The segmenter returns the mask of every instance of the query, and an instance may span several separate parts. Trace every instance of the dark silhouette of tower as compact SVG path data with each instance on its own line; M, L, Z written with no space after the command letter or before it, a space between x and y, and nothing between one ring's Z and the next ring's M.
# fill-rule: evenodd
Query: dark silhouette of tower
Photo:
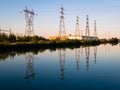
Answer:
M28 10L26 6L25 9L26 10L23 10L25 14L26 23L25 36L33 36L34 34L34 29L33 24L34 16L35 14L33 10Z
M97 34L96 23L96 19L94 22L94 36L97 40Z
M76 28L75 33L75 37L80 37L80 33L79 26L79 17L77 15L76 20Z
M89 68L89 59L90 51L90 47L85 47L86 59L86 70L90 69Z
M31 53L26 53L26 59L25 57L26 62L26 66L25 77L23 78L28 79L35 76L34 67L34 55Z
M59 48L58 51L60 63L60 66L61 70L60 68L61 74L61 80L64 80L64 73L65 63L65 59L66 53L65 49L63 49Z
M59 32L58 37L61 39L65 39L66 37L65 27L64 16L64 9L62 5L61 10L60 14L61 12L60 21Z
M85 37L86 35L86 40L89 40L90 35L89 26L89 19L87 14L86 19L86 30Z

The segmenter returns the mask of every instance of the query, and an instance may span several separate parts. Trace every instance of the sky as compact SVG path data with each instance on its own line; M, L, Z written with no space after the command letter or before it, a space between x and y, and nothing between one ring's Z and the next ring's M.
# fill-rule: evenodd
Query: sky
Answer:
M13 33L18 34L24 34L25 32L25 27L26 25L24 13L25 12L19 13L25 9L25 7L26 5L29 10L33 9L37 15L34 16L34 31L35 35L39 35L48 38L49 36L53 36L58 35L60 19L60 7L63 6L65 10L64 12L65 14L65 30L67 35L71 34L73 35L75 34L76 20L76 16L79 16L80 30L82 30L83 34L84 35L85 35L86 23L86 15L89 15L89 19L90 35L93 36L94 30L94 20L96 20L97 24L97 29L98 37L103 38L115 37L119 37L120 35L120 0L0 0L0 28L3 29L7 29L11 28Z

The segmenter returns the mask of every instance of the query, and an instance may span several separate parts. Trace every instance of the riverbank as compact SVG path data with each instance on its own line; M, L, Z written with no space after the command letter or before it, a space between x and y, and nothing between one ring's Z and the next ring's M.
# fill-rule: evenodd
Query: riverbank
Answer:
M22 50L26 50L24 51L39 49L43 49L58 48L76 48L82 46L93 46L97 45L110 43L111 44L116 44L118 43L118 39L116 38L111 38L113 39L105 40L107 39L93 40L49 40L47 41L41 40L37 42L36 41L24 42L11 42L13 43L8 42L4 41L6 42L0 42L0 52L5 51L7 51L10 50L8 51L19 50L17 51Z

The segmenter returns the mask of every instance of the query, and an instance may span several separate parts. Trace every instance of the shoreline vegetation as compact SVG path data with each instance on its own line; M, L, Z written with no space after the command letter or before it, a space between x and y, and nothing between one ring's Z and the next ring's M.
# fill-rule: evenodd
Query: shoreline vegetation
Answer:
M71 40L67 39L65 40L61 40L58 38L55 40L50 40L40 36L23 36L25 37L16 36L13 34L12 34L8 36L5 34L0 34L0 52L7 51L12 51L16 50L14 51L24 50L26 51L38 49L45 49L60 48L76 48L82 46L94 46L102 44L106 44L109 43L113 45L116 44L118 44L119 40L116 38L112 38L108 40L106 39L90 40Z

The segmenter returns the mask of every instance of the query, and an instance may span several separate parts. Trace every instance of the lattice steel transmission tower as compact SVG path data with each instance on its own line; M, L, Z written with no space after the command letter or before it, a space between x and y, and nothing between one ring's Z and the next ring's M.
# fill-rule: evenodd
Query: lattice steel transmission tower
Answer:
M86 35L86 40L89 40L90 35L89 28L89 18L87 14L86 19L86 30L85 37Z
M94 36L97 40L97 34L96 23L96 19L94 22Z
M8 30L4 30L0 28L0 34L4 34L3 33L10 35L12 34L11 29L11 28Z
M77 15L76 20L76 28L75 33L75 37L80 37L80 33L79 26L79 17Z
M25 32L25 36L33 36L34 35L34 31L33 22L35 13L34 12L32 8L32 10L28 10L26 6L25 9L26 10L23 10L25 14L26 24Z
M65 40L66 35L65 28L64 15L64 9L62 5L61 10L60 14L61 13L60 19L59 32L58 36L61 40L62 39L64 38Z

